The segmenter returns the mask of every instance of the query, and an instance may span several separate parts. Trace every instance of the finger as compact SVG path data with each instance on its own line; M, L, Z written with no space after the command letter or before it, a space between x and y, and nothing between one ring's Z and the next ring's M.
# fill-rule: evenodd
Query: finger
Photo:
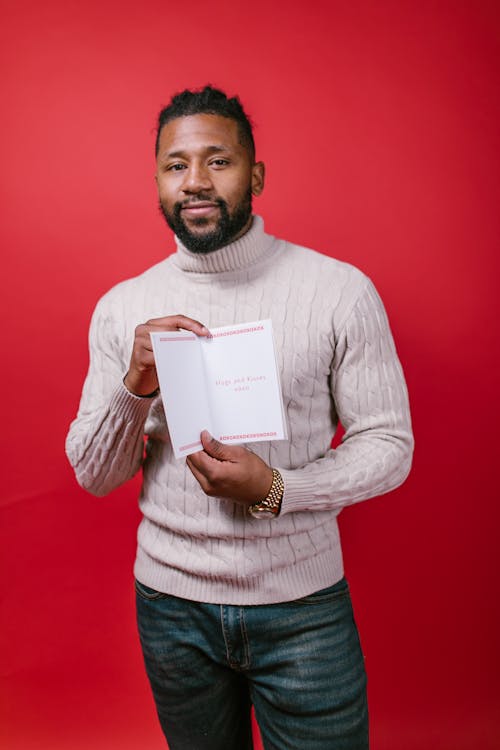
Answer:
M197 451L195 452L190 454L186 456L186 462L191 466L189 467L194 466L199 470L201 469L200 460L200 455L204 455L204 451Z
M141 351L143 350L153 355L153 351L150 333L148 331L145 336L141 335L135 339L135 349Z
M201 322L183 315L174 315L148 320L146 324L148 326L160 330L169 330L173 331L182 329L191 331L197 335L206 337L210 335L208 328Z
M213 477L215 471L221 462L207 454L205 450L198 451L187 456L186 459L191 467L193 467L200 473L210 481Z
M233 496L235 485L232 477L234 470L234 464L220 461L210 456L204 451L200 451L185 458L186 462L192 473L202 489L209 496L219 496L226 497Z
M209 488L209 483L205 475L197 466L192 460L192 456L197 454L193 454L186 457L186 463L191 472L202 488L206 493Z
M205 452L211 457L219 461L229 461L234 462L241 458L241 447L235 446L229 446L222 443L212 436L207 430L203 430L201 434L201 441Z

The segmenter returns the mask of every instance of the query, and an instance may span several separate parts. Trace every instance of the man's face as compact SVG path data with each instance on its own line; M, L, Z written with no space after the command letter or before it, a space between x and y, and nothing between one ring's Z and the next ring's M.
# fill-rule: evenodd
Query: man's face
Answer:
M240 142L237 122L231 119L213 114L200 114L173 119L163 127L160 135L156 177L161 211L170 227L188 249L194 252L207 253L224 246L243 234L251 225L252 195L259 195L263 188L265 166L261 163L253 163L249 150Z

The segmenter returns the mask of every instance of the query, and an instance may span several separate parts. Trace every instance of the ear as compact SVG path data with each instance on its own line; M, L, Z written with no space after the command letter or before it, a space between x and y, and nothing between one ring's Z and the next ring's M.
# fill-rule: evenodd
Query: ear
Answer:
M264 188L265 178L265 166L263 162L256 162L252 168L252 173L251 188L253 196L259 196L262 192Z

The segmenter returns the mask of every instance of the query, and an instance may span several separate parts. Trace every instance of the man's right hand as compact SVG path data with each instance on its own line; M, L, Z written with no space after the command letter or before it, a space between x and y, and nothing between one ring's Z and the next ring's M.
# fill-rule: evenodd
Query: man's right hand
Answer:
M124 379L124 384L131 393L140 396L145 396L154 392L158 387L158 380L155 365L150 332L177 331L181 329L191 331L199 336L208 336L210 331L200 322L182 315L173 315L149 320L144 324L138 325L135 330L134 344L128 371Z

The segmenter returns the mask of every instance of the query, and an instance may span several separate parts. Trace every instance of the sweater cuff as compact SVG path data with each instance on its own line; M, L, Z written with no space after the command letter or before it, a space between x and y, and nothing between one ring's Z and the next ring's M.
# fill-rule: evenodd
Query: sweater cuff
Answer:
M111 398L110 407L111 412L123 418L125 422L144 421L147 417L151 406L154 402L156 398L144 398L131 393L122 382L121 382L114 392Z
M277 467L283 479L285 487L280 510L280 516L297 511L312 510L313 503L311 500L311 483L312 477L306 473L300 472L296 470L286 470Z

